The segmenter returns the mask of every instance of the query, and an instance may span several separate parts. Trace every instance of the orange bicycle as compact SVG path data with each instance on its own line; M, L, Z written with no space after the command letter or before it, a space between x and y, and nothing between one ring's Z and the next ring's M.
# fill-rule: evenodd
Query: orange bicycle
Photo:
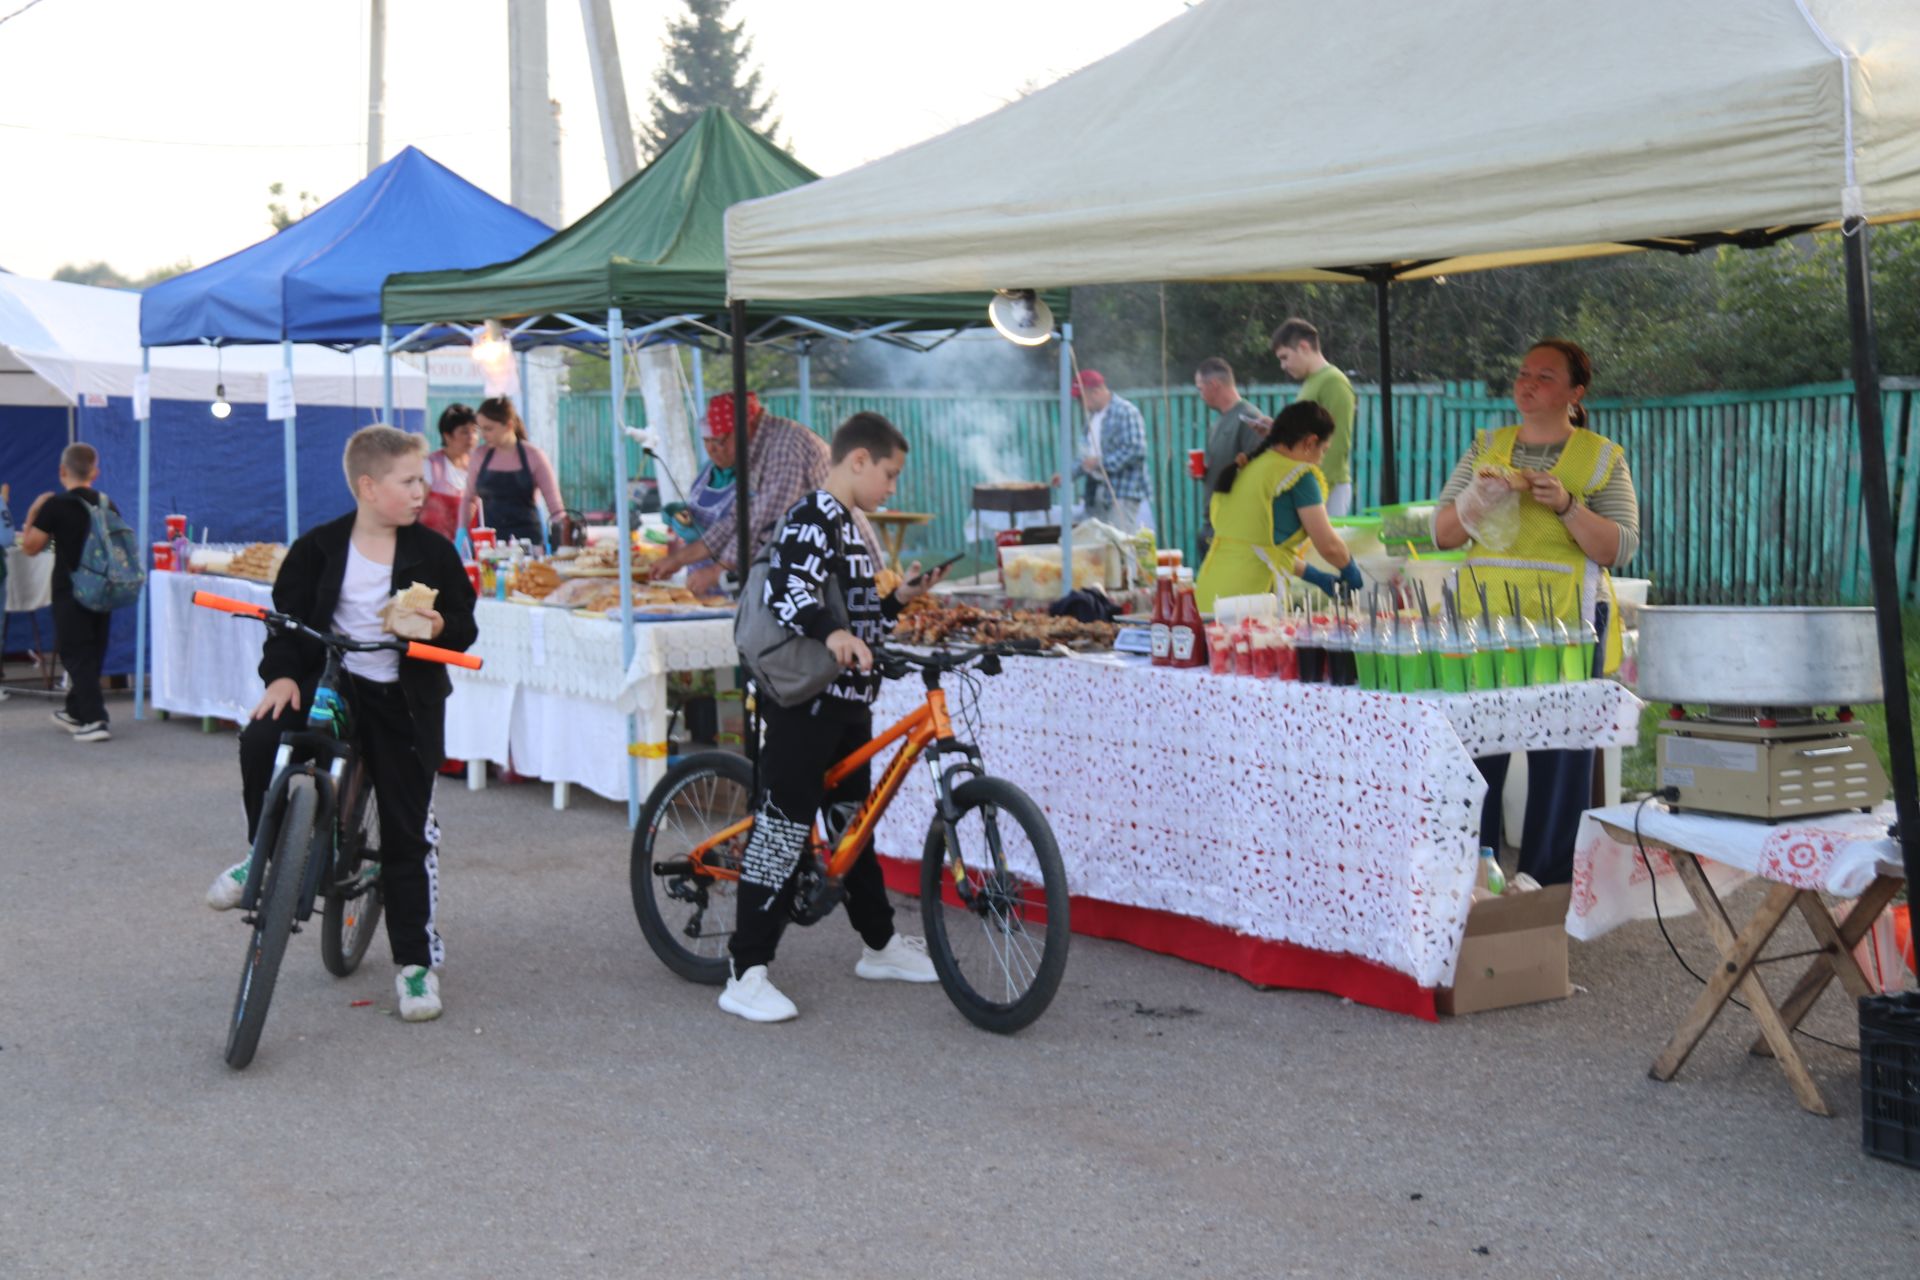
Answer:
M924 756L929 764L937 806L921 853L919 893L928 949L943 987L962 1015L986 1030L1010 1034L1034 1022L1048 1006L1063 976L1069 943L1069 902L1065 874L1052 830L1039 806L1012 782L986 775L979 747L956 735L941 677L954 674L964 682L963 721L974 718L978 691L972 674L998 675L1002 654L1035 652L1032 643L1012 642L924 656L876 647L875 660L884 677L897 679L918 668L927 687L924 704L825 773L828 790L895 743L900 744L866 801L850 813L831 811L816 826L800 865L792 919L806 926L828 917L842 896L842 878L865 847L912 766ZM671 770L647 799L633 840L630 874L636 915L649 945L668 967L689 980L716 985L726 981L741 859L755 819L752 765L740 755L712 752L687 757Z

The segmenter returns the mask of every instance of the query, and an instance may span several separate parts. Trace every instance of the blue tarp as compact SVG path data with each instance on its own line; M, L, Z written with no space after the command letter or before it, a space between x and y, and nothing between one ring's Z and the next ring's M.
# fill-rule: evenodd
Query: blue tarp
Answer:
M494 198L410 146L331 201L275 235L233 255L150 288L143 296L140 311L141 342L148 347L210 342L235 343L306 342L352 346L379 340L381 289L386 277L397 272L471 268L515 258L553 234L545 224Z
M10 506L16 534L24 530L27 511L38 494L55 488L60 454L67 442L68 426L66 407L0 406L0 482L11 486ZM54 648L51 612L43 609L34 614L7 615L2 652L23 653L34 648L49 652ZM8 672L9 678L20 678L22 671L17 665ZM4 306L4 296L0 294L0 306Z

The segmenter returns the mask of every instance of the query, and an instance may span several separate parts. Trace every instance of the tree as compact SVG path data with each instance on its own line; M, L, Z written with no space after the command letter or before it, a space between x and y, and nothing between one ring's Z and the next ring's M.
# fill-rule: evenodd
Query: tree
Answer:
M754 42L744 35L744 22L725 22L732 0L686 0L688 15L669 24L664 64L655 79L650 120L640 122L636 134L649 160L664 151L709 107L723 107L742 124L772 139L782 122L771 114L775 101L771 92L763 96L761 71L748 68Z
M127 278L105 261L96 261L85 265L67 264L55 271L51 278L56 281L119 289L141 290L191 270L191 261L182 260L176 263L156 268L135 279Z
M267 205L270 222L275 232L283 231L308 214L316 207L318 198L312 192L301 190L295 198L298 205L298 212L293 212L285 201L284 182L274 182L267 188L271 198Z

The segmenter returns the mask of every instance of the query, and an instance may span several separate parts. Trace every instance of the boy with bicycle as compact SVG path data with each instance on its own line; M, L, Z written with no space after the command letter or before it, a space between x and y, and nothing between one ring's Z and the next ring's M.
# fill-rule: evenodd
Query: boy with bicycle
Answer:
M884 638L904 604L931 589L943 572L916 579L917 563L906 581L883 598L877 587L875 561L854 512L873 512L889 500L906 459L907 441L891 421L864 411L851 416L834 434L826 486L799 501L787 514L772 547L765 601L786 628L826 645L845 672L811 703L784 708L765 696L758 701L765 731L760 757L762 793L739 873L736 927L729 943L731 971L719 1008L753 1022L781 1022L797 1017L797 1008L770 980L768 970L794 903L798 865L823 802L831 812L851 813L871 793L871 768L863 766L828 795L822 778L827 768L865 745L872 736L871 705L881 683L870 646ZM870 843L844 878L846 914L865 944L854 973L861 978L929 983L939 980L921 939L896 933L881 869ZM849 616L844 627L827 606L829 580L837 583Z
M357 431L346 444L343 465L356 510L307 532L292 544L273 587L274 608L314 628L363 640L388 640L383 611L394 594L415 583L438 591L434 608L419 611L436 646L464 651L477 639L473 589L453 544L417 521L426 500L423 437L377 424ZM445 956L435 924L439 833L432 806L435 773L443 762L444 703L452 688L444 666L384 651L347 654L343 659L360 725L360 748L378 810L380 872L401 1017L408 1021L432 1020L442 1012L436 972ZM275 632L266 642L260 669L266 692L240 736L242 788L250 844L256 833L282 734L301 731L327 656L323 646L303 637ZM245 857L219 875L207 894L209 907L228 910L241 900L250 859Z

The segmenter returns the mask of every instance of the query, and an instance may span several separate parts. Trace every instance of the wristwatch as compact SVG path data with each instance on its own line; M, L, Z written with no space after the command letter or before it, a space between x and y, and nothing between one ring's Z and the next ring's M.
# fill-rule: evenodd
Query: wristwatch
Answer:
M1581 504L1580 497L1569 492L1567 505L1556 513L1558 517L1564 520Z

